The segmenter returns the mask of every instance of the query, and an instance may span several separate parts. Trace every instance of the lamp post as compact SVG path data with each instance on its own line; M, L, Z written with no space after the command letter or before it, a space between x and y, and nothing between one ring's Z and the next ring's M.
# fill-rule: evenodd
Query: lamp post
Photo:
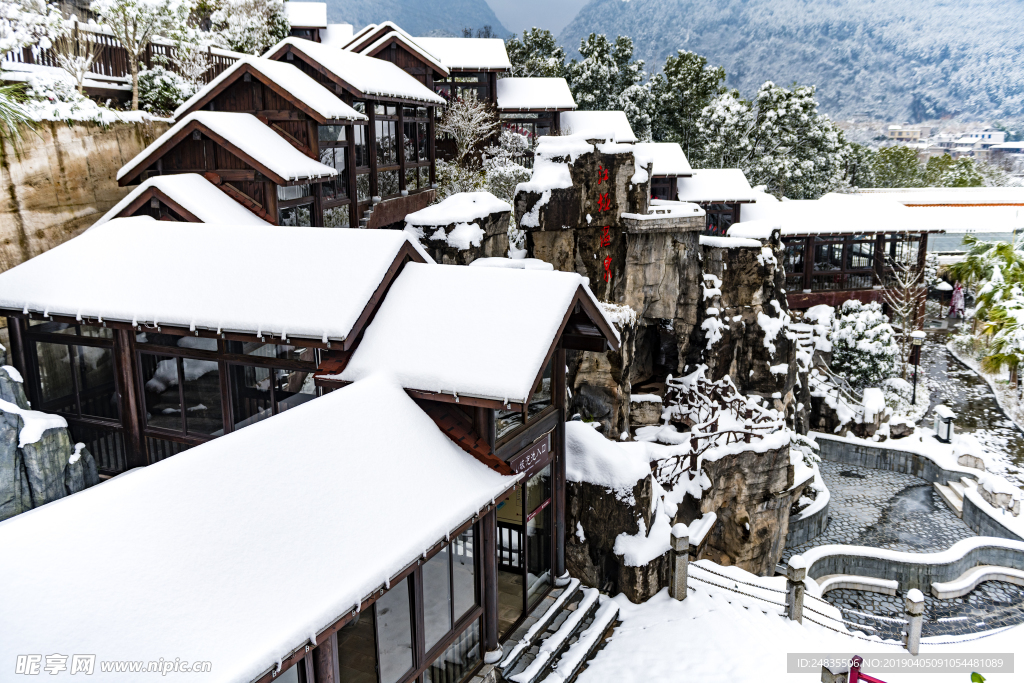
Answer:
M915 369L914 374L914 380L912 398L912 405L916 406L916 387L917 383L920 358L920 349L926 336L925 332L918 330L910 333L912 346L914 350Z

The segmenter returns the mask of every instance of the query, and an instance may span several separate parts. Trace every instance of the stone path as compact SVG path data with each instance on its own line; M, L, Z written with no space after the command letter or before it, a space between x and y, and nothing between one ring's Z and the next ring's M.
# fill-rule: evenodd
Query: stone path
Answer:
M977 535L963 522L955 516L939 498L931 483L910 475L824 461L820 463L822 477L831 494L829 523L823 533L811 541L784 551L783 562L793 555L813 547L830 544L847 544L921 553L936 552L949 548L957 541Z

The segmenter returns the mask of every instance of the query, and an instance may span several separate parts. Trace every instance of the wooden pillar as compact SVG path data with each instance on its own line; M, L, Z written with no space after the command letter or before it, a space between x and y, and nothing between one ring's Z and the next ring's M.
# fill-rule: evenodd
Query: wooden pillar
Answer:
M123 438L125 447L126 465L127 469L149 465L142 433L142 408L139 402L138 384L136 380L136 372L135 334L134 330L114 329L115 370L121 395L121 420L123 428Z
M877 285L884 286L885 282L885 234L880 232L876 237L874 252L873 265L874 273Z
M373 102L367 100L366 105L366 114L368 118L367 133L369 165L370 171L370 191L371 197L379 196L379 192L377 172L377 162L376 147L377 143L376 134L376 121L375 106Z
M554 353L552 365L552 391L559 416L554 433L553 487L554 521L554 535L553 574L557 578L565 575L566 511L567 506L566 493L565 408L566 391L565 386L565 373L566 361L564 348L559 344Z
M22 376L24 378L29 378L28 366L26 360L26 355L25 343L23 335L23 327L24 323L21 318L11 316L7 317L9 334L10 352L7 362L14 366Z
M428 107L428 122L429 150L429 180L432 187L436 184L436 166L435 123L436 107Z
M348 145L345 149L346 161L347 183L347 192L350 200L349 209L349 227L354 228L359 226L358 206L356 184L356 170L355 147L356 143L355 134L356 125L348 125L347 132Z
M815 236L808 236L806 239L804 265L804 284L803 289L808 291L812 289L814 260L815 254Z
M493 652L499 649L498 639L499 635L498 630L497 547L496 510L492 509L480 520L482 563L481 561L484 584L484 589L482 597L483 609L483 643L485 652Z
M401 104L397 107L398 119L396 135L396 141L398 145L397 151L399 167L399 187L400 191L407 191L406 180L406 157L404 108Z
M338 651L337 633L335 632L312 651L312 660L314 676L308 683L341 683L340 674L340 665Z

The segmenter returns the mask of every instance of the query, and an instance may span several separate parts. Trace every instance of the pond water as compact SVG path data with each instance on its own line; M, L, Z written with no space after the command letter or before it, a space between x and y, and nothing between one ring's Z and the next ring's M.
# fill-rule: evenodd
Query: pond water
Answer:
M923 381L931 393L930 409L920 424L924 430L932 425L934 407L941 403L951 408L956 415L955 431L959 433L971 433L989 450L996 455L998 461L992 469L1003 475L1016 485L1024 487L1024 435L1001 411L987 383L970 369L958 361L945 347L948 337L946 332L934 332L929 334L922 349L921 361Z

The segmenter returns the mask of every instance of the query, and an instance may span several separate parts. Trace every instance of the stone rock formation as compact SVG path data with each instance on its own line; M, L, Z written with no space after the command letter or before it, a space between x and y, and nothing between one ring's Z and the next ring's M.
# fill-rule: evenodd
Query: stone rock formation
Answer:
M436 262L446 264L467 265L480 258L487 257L506 257L509 250L508 230L512 206L486 192L473 192L453 195L439 203L406 216L405 230L419 239L420 243Z

